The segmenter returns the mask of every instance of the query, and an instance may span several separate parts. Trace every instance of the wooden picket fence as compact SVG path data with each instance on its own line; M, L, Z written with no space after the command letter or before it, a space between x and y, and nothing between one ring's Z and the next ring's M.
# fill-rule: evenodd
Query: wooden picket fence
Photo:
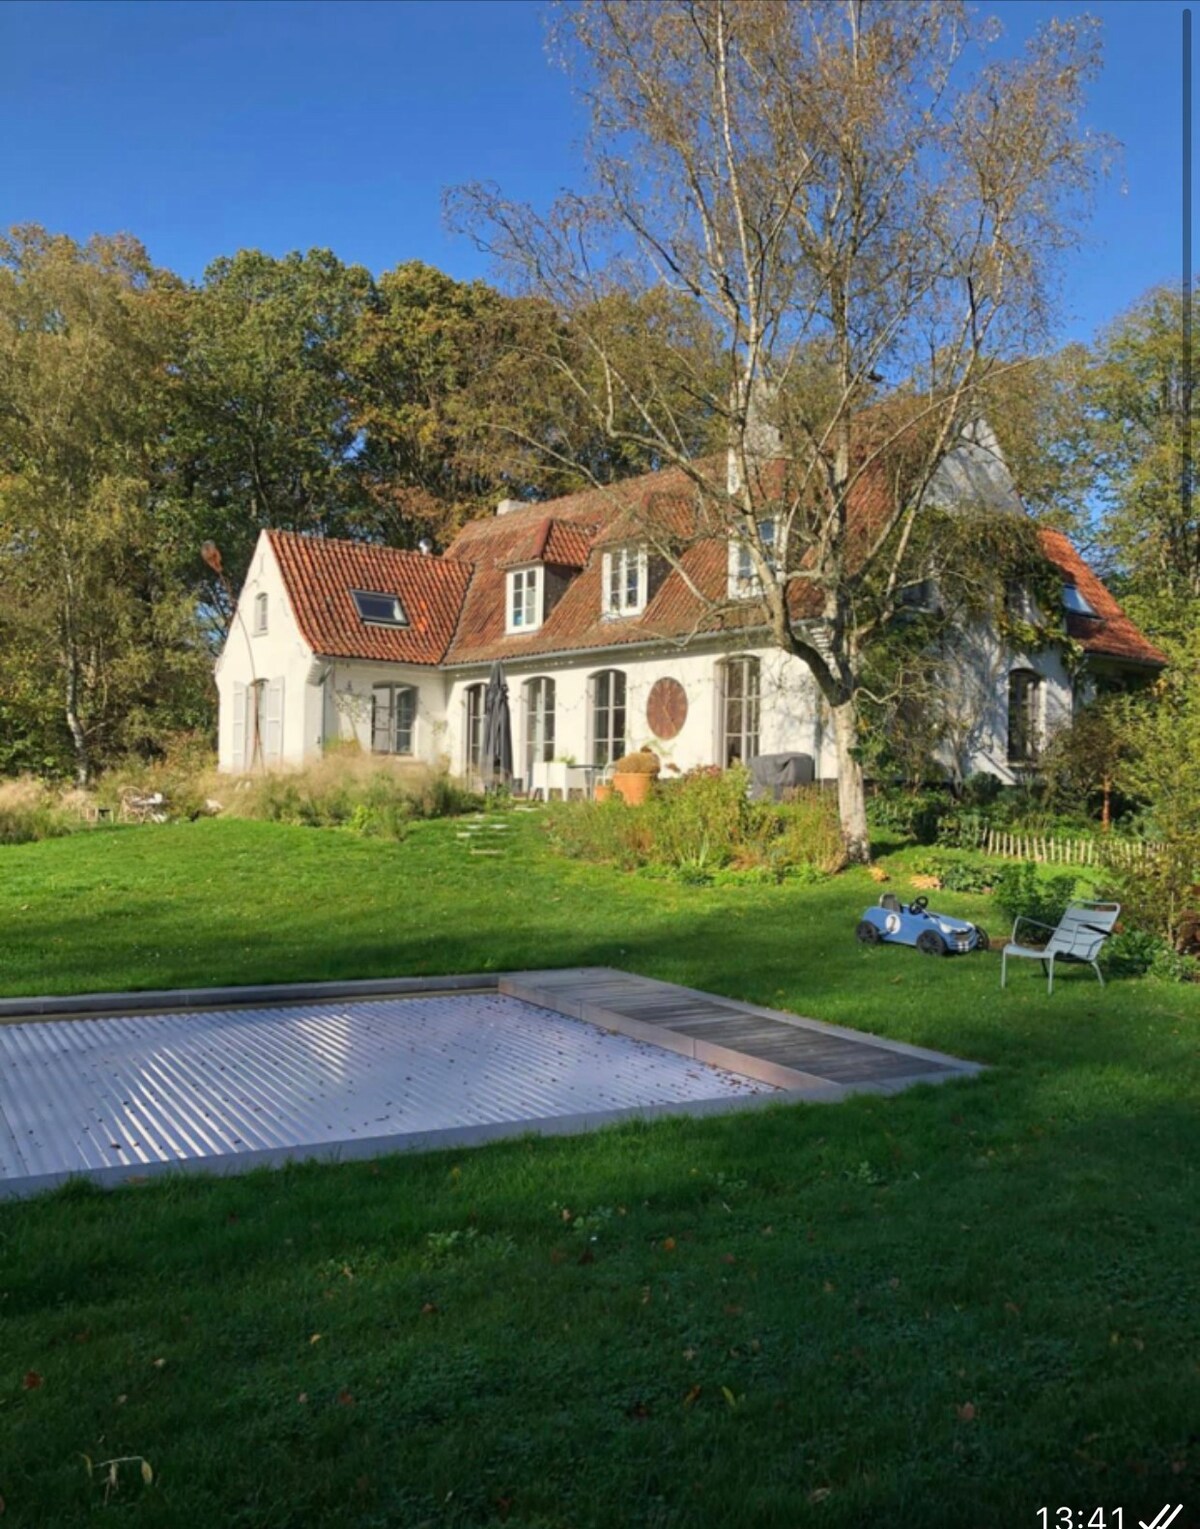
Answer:
M1100 863L1100 841L1094 838L1062 839L989 828L980 846L981 850L989 856L1030 860L1041 863L1088 866ZM1152 842L1110 838L1103 842L1104 859L1122 865L1131 866L1157 853L1158 846Z

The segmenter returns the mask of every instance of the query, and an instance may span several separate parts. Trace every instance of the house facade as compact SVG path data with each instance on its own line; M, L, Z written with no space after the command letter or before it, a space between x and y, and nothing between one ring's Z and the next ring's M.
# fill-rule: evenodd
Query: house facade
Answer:
M583 792L622 752L649 744L670 773L779 753L806 755L817 781L837 776L832 732L824 703L805 664L771 645L760 626L750 566L739 546L711 536L692 539L674 567L656 559L637 531L643 506L688 495L683 474L670 470L538 505L509 501L465 527L442 557L269 530L261 534L218 666L220 767L233 772L295 765L334 747L349 746L446 768L470 780L480 776L485 687L493 663L502 662L509 690L516 779L523 788L553 795ZM981 769L1011 782L1031 765L1041 741L1067 720L1091 685L1151 674L1165 662L1063 535L1043 530L1041 547L1062 578L1062 642L1027 654L1010 648L990 628L963 629L953 659L955 707L947 766L964 775ZM1001 512L1023 513L993 439L984 453L970 441L947 462L937 491L986 498Z

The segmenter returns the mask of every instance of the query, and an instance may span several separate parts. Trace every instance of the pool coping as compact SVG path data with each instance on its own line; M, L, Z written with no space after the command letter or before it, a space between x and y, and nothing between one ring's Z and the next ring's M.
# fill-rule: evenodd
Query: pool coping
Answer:
M981 1064L859 1031L607 967L569 967L528 971L95 993L0 999L0 1025L236 1008L472 992L495 992L770 1086L771 1092L654 1104L392 1133L351 1140L243 1150L204 1157L0 1178L0 1200L27 1197L82 1177L104 1188L138 1184L170 1174L197 1173L221 1177L289 1163L354 1161L406 1152L469 1148L502 1139L580 1134L631 1121L683 1116L696 1118L799 1103L835 1103L857 1094L892 1095L919 1084L938 1084L975 1076L987 1069ZM845 1039L936 1064L936 1070L896 1078L838 1082L643 1021L605 1005L554 990L574 977L586 988L616 980L633 981L656 993L717 1001L740 1013Z

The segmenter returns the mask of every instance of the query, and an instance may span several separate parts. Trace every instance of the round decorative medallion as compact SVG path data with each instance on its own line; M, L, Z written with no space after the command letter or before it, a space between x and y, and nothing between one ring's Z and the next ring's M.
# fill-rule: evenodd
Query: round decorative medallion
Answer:
M651 688L647 702L647 720L649 728L656 738L665 741L675 738L682 729L688 714L688 703L686 691L680 682L672 678L659 678Z

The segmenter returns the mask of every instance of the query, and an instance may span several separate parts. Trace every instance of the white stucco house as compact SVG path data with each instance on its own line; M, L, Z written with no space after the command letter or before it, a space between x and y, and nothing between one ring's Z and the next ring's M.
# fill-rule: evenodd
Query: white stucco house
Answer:
M220 768L232 772L295 765L340 743L445 767L469 779L479 772L484 687L493 661L502 660L511 696L515 774L522 787L551 795L586 790L599 771L628 749L650 744L671 771L777 753L805 754L818 781L836 777L835 753L821 696L803 663L771 646L755 623L753 598L738 620L738 595L748 581L736 544L699 539L682 555L687 576L653 558L635 530L639 504L687 491L682 474L669 470L546 503L501 502L494 514L468 524L442 556L275 531L261 533L218 666ZM1071 716L1082 678L1151 674L1165 662L1063 535L1043 530L1042 549L1061 575L1063 634L1084 657L1073 678L1054 645L1031 654L1007 650L994 632L964 631L959 655L962 722L954 766L963 774L982 769L1010 782L1030 764L1039 740ZM1002 513L1024 513L992 435L979 428L946 463L933 490L945 500L982 497Z

